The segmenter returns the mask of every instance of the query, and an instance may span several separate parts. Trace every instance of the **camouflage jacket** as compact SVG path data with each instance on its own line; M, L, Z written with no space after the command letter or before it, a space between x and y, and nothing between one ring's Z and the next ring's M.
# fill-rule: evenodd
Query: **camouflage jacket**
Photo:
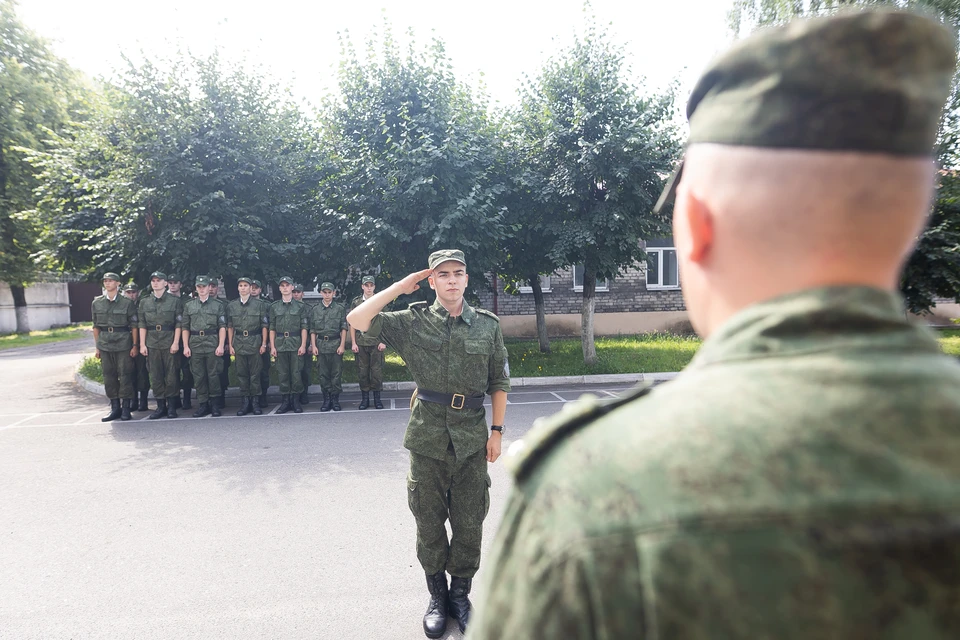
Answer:
M226 328L226 312L223 304L220 300L209 298L203 303L198 297L187 301L182 314L182 330L190 332L189 345L191 352L198 354L211 354L215 352L219 344L219 328Z
M366 333L392 347L404 360L418 388L444 393L472 396L491 393L497 390L510 391L510 385L507 355L498 318L488 311L473 308L465 302L460 316L452 317L436 300L432 305L422 302L411 304L406 311L382 312L375 317ZM485 447L488 436L484 407L457 409L451 407L417 400L413 404L404 440L407 449L432 458L444 460L451 441L457 458L461 460Z
M146 338L145 343L148 349L169 349L173 343L176 328L181 328L182 318L182 306L180 298L174 296L166 292L159 299L152 292L139 300L139 329L146 329Z
M302 343L301 329L309 329L308 307L305 303L295 300L285 303L282 299L272 303L270 310L269 331L276 331L276 351L298 351Z
M339 303L334 301L327 307L321 302L313 307L310 313L310 333L316 334L318 350L322 353L334 353L340 345L341 332L347 328L345 307Z
M532 428L523 443L510 446L507 461L517 479L484 576L486 597L471 622L471 640L510 638L862 638L901 639L955 637L960 623L960 390L960 365L942 354L931 333L906 321L902 302L895 295L869 288L837 287L800 292L747 308L725 323L703 346L689 367L672 382L618 399L584 401Z
M359 346L363 346L368 347L380 345L380 339L377 337L372 337L358 330L356 333L356 344ZM355 297L351 303L350 311L352 311L365 301L362 295Z
M136 329L138 321L136 305L119 291L115 299L111 302L105 294L97 297L93 300L91 306L93 326L99 329L99 335L96 347L102 351L130 351L133 346L131 330Z
M245 305L239 298L232 301L227 305L227 327L234 329L233 346L237 355L259 355L259 350L263 342L262 330L269 326L269 310L266 303L251 296Z

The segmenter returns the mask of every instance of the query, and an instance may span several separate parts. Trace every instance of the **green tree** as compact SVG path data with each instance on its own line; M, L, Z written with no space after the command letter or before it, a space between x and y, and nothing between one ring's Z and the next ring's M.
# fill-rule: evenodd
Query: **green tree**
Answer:
M18 332L29 332L25 294L25 289L38 275L38 265L34 255L39 249L38 239L42 232L40 222L33 213L37 180L26 156L30 151L44 148L46 139L70 119L80 86L74 73L67 64L52 53L47 42L23 25L15 15L16 4L11 0L0 0L0 280L10 284L15 306Z
M588 365L596 362L593 326L597 277L612 278L627 268L638 266L645 257L640 240L669 235L667 218L655 216L651 211L661 190L664 178L680 154L680 144L674 123L674 92L646 97L630 80L621 49L591 22L583 37L576 37L573 45L546 63L540 74L522 89L519 122L525 142L534 196L545 212L544 224L553 240L549 256L556 265L582 264L584 268L581 334L584 360Z

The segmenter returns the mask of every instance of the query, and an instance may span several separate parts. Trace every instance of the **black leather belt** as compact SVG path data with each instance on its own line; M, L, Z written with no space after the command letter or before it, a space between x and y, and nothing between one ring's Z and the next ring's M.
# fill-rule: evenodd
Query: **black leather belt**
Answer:
M157 324L159 325L155 325L155 330L158 331L173 331L175 330L175 326L167 326L161 325Z
M339 338L339 336L322 336L322 340L324 341L328 341L337 338Z
M416 394L419 399L423 401L449 406L454 409L460 410L466 408L479 408L483 406L485 395L481 394L474 396L466 396L462 394L452 394L444 393L423 389L417 389Z
M101 331L105 331L111 333L118 329L125 329L128 327L116 327L98 326L97 329Z

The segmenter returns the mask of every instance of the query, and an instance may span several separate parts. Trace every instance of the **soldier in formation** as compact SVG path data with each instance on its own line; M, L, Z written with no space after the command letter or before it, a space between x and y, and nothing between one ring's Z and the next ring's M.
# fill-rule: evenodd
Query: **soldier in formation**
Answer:
M157 405L156 410L149 415L149 419L158 419L163 417L176 418L176 401L179 396L178 377L180 369L180 354L182 307L181 299L167 292L167 275L158 271L151 274L151 294L140 300L138 313L139 325L140 355L146 358L149 368L152 389Z
M190 359L184 353L185 341L181 333L181 342L179 362L178 387L178 396L175 403L175 409L182 409L187 410L192 409L191 396L192 398L193 378L190 369ZM182 286L181 277L176 274L167 274L168 293L181 301L181 307L185 304L188 298L182 295ZM182 400L180 397L180 392L182 392Z
M236 362L236 369L241 395L241 406L236 415L243 416L249 413L259 415L263 412L260 404L262 356L266 351L268 339L269 311L265 303L252 295L253 279L242 276L238 281L239 298L230 302L227 307L227 322L230 351Z
M375 409L383 409L381 397L385 344L378 339L366 335L351 325L350 330L352 349L357 361L359 382L361 393L361 401L358 410L366 410L370 404L370 393L372 392ZM363 276L361 283L363 293L351 302L351 311L373 296L376 290L375 276Z
M309 387L311 383L312 357L312 353L309 347L301 358L301 377L303 390L300 394L300 400L301 404L309 404ZM306 312L309 318L313 305L304 300L304 287L300 284L295 284L294 289L294 299L304 304L306 309Z
M221 414L220 396L221 391L219 374L223 365L222 358L225 349L226 329L226 310L221 302L211 297L210 293L213 280L210 276L198 276L196 280L197 297L188 301L184 306L182 324L185 345L184 354L191 359L191 367L197 392L198 407L192 416L200 417L210 414L218 418Z
M346 310L342 304L334 301L335 288L332 282L323 282L320 286L322 301L313 307L310 316L311 347L313 354L317 356L318 369L323 400L320 411L325 412L332 410L341 411L339 396L342 390L342 356L345 350L346 330Z
M269 373L271 365L271 353L269 337L264 346L261 357L260 386L261 391L259 404L262 410L267 407L267 396L270 380ZM269 312L271 301L266 297L260 280L252 280L251 296L263 302Z
M150 382L146 359L140 352L138 344L138 350L134 358L134 367L133 380L135 396L131 409L138 412L143 412L148 410L148 405L147 400L150 387ZM126 285L123 290L124 296L131 300L136 309L139 304L139 289L135 283L131 282Z
M120 293L120 276L112 271L103 275L104 294L95 298L91 305L95 346L95 357L100 360L103 373L105 392L111 404L111 412L101 421L131 420L131 405L134 395L133 375L134 359L138 352L137 327L138 320L136 307L130 299Z
M306 306L293 298L294 284L292 278L285 276L279 279L281 299L274 302L270 308L269 334L271 345L271 353L275 359L282 402L275 413L282 414L292 410L296 413L303 413L299 395L303 390L303 383L300 373L301 357L306 351L309 322Z
M219 376L220 382L220 392L219 403L221 410L225 405L225 395L226 391L229 387L229 369L231 365L231 355L228 348L225 344ZM225 298L221 299L219 296L219 277L210 276L211 282L209 296L215 300L219 300L224 307L228 304Z

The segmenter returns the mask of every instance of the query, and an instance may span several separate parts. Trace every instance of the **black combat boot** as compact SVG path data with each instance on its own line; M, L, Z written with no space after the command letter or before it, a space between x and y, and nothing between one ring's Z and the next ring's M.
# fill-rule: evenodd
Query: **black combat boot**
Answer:
M178 416L176 410L179 399L179 395L172 397L167 399L167 409L166 418L177 418Z
M188 386L183 388L183 399L180 408L187 410L192 409L191 397L192 395L192 388Z
M309 402L309 396L308 392L305 387L305 390L300 394L298 399L300 403L305 405L310 403Z
M219 398L211 398L210 401L211 415L214 417L219 417L222 415L221 410L224 405L223 401Z
M374 405L376 409L383 409L384 406L381 400L381 391L373 391L374 401Z
M282 397L282 401L275 413L278 414L284 414L290 411L291 407L290 394L283 394Z
M131 411L131 407L132 399L127 398L121 400L121 412L120 419L124 421L128 421L132 418Z
M423 624L425 635L429 638L439 638L444 635L447 623L448 597L448 587L445 572L441 571L437 574L425 576L431 598L427 610L423 618Z
M361 391L361 401L358 407L358 410L366 410L369 406L369 391Z
M260 398L257 396L252 396L251 401L252 399L252 406L251 408L254 415L261 415L262 411L260 403Z
M167 410L167 401L164 399L157 399L157 406L156 410L149 415L147 419L153 420L161 418L166 416Z
M303 413L303 409L301 405L300 397L296 393L291 395L292 402L292 406L294 413Z
M341 406L339 403L339 394L331 394L331 406L333 411L341 411Z
M331 410L331 397L328 392L324 391L323 394L323 403L320 409L321 412L327 412Z
M241 398L241 406L237 413L237 416L244 416L253 411L251 400L250 396L246 396Z
M136 411L141 412L148 411L148 391L139 391L139 401L137 406Z
M468 596L471 589L472 578L463 578L455 576L451 576L449 595L449 603L450 615L456 619L461 633L465 633L466 629L471 613L472 606Z
M191 415L196 418L200 418L205 416L209 414L211 410L209 401L205 402L199 402L197 410Z
M111 406L111 410L109 414L101 419L102 422L112 421L117 419L121 417L121 401L118 399L110 399Z

